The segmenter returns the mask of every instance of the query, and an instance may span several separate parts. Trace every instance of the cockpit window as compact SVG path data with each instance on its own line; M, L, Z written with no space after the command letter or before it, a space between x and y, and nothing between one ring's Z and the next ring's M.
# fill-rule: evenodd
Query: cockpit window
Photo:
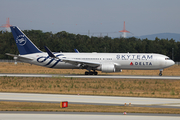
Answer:
M172 60L169 58L165 58L165 60Z

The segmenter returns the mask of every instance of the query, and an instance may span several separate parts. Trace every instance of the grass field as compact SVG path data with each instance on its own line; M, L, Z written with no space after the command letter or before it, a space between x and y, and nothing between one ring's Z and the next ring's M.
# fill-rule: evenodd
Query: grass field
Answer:
M52 78L40 78L18 77L0 77L0 92L18 92L41 93L66 94L94 95L120 96L127 96L150 97L173 98L180 98L180 80L167 80L133 79L107 79L75 78L54 77ZM180 109L164 108L131 107L117 106L109 106L87 105L75 105L71 104L68 108L64 109L59 109L59 104L43 103L38 103L8 102L4 102L0 101L0 110L3 111L69 111L74 112L72 111L81 112L121 112L125 111L129 112L156 113L171 113L180 114ZM84 74L84 70L67 70L53 69L41 67L24 63L19 63L16 65L13 63L0 63L0 73L26 73L49 74ZM109 74L124 75L158 75L159 71L157 70L124 70L120 73L107 73ZM175 65L169 68L168 68L163 71L163 75L172 76L180 76L180 66ZM99 74L108 74L100 72Z
M59 112L57 111L66 112L109 112L118 113L122 114L125 110L128 113L156 113L173 114L180 114L180 109L168 108L156 108L138 107L120 106L113 106L95 105L87 105L73 104L69 104L67 108L60 108L60 104L58 103L43 103L25 102L8 102L0 101L0 111L50 111Z
M66 94L70 94L97 95L101 95L122 96L130 96L153 97L174 98L180 98L180 81L178 80L153 80L145 79L147 80L139 79L106 79L100 78L102 79L81 78L66 78L62 77L46 78L42 78L16 77L0 77L0 91L3 92L20 92L41 93L47 93Z

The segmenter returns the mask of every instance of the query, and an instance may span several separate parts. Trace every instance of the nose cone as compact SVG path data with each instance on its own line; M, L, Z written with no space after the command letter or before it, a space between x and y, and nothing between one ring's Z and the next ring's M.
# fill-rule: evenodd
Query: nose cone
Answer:
M168 60L167 62L166 60L166 65L169 67L174 65L176 63L172 60Z

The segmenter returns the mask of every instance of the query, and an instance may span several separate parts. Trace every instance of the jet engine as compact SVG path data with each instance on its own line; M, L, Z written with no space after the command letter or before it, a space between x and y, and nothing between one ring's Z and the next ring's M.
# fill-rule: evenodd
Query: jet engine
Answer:
M121 72L122 70L118 68L116 68L114 64L101 64L101 66L96 69L99 70L103 72Z

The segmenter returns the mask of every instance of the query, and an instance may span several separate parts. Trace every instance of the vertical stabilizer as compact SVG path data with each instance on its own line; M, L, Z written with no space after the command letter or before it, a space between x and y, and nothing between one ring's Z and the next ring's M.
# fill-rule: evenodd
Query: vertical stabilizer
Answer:
M18 27L14 26L10 26L11 30L12 33L17 46L19 51L20 55L31 54L35 53L39 53L41 52L32 42Z

